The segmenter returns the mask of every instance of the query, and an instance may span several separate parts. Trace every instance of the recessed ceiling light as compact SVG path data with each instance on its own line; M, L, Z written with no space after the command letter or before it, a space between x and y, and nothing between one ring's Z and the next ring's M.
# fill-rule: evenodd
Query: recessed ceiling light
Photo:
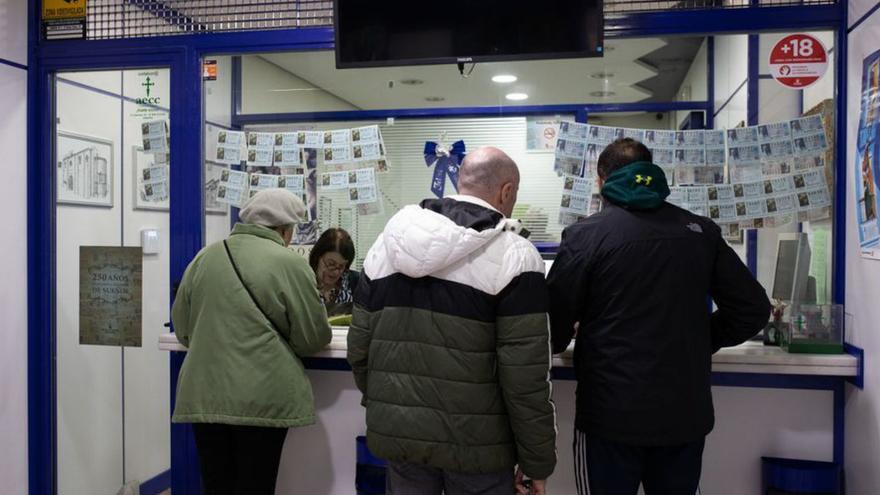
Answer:
M408 79L403 79L399 81L401 85L413 86L420 85L424 84L424 80L412 78Z
M506 99L513 101L520 101L528 99L528 95L524 93L510 93L506 95Z
M492 82L499 83L503 84L516 82L518 78L513 75L501 74L492 77Z
M611 91L596 91L589 93L590 96L597 97L602 97L602 98L615 96L616 94L615 92Z
M445 101L445 97L437 96L427 96L429 97L425 97L425 101L432 102L440 102Z
M591 78L598 79L607 79L612 78L616 75L614 73L604 72L598 72L590 75Z

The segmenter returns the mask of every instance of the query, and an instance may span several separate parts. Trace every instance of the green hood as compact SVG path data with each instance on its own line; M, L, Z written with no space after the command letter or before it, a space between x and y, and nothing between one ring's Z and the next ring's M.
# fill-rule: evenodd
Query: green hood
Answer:
M649 162L634 162L615 171L607 178L601 191L602 195L613 204L627 209L638 210L648 210L655 209L661 206L670 193L665 174L659 166Z

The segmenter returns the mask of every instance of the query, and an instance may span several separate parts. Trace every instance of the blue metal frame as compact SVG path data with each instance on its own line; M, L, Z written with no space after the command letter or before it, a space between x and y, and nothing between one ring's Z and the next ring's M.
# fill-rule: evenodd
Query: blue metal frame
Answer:
M848 1L840 1L841 16L835 35L835 82L836 92L835 99L836 103L835 142L835 165L833 223L832 227L833 247L832 269L833 301L838 304L845 304L846 260L846 230L848 220L846 214L847 199L848 195L847 168L848 161L846 152L847 142L847 75L848 41L847 29L848 15Z
M365 110L288 113L242 114L233 115L234 126L303 122L374 120L380 120L388 118L420 118L508 116L542 115L555 114L575 114L579 112L594 113L629 112L661 112L698 110L707 112L711 104L707 101L690 101L686 102L645 102L602 104L575 104L553 105L462 107Z
M757 125L759 122L759 70L760 66L759 51L760 37L756 34L748 34L748 47L747 108L747 125ZM747 265L752 274L757 276L758 270L758 231L755 229L749 229L746 233L746 249Z
M55 493L55 350L54 325L55 223L52 152L54 120L51 75L56 71L171 66L171 155L175 163L201 163L203 156L203 114L201 79L201 58L206 55L263 53L276 51L328 49L333 47L333 33L330 27L187 35L121 40L45 42L40 41L40 1L29 0L28 111L28 268L29 478L31 494L49 495ZM844 132L845 126L846 2L841 0L841 6L751 7L740 9L673 11L609 16L606 26L606 38L695 34L740 33L764 30L838 29L837 67L838 93L838 177L845 177ZM173 167L171 171L171 280L179 280L186 266L203 244L202 167ZM616 111L667 111L697 105L713 118L714 94L705 102L685 102L681 106L641 104L611 106L589 105L534 107L392 110L360 113L360 118L415 117L548 113L575 113L577 121L586 121L589 112ZM195 449L188 426L172 425L172 491L177 494L198 494L199 480ZM835 300L842 301L845 246L845 181L838 180L837 203L835 214L835 255ZM842 459L843 381L825 383L835 391L835 459ZM315 114L286 114L285 120L358 119L345 111ZM171 353L172 408L177 377L183 358L182 353ZM239 91L235 114L254 124L260 116L240 116L241 95ZM782 384L787 388L801 388L803 381L795 378ZM756 379L744 379L751 386L758 386ZM728 385L738 380L720 377Z
M706 55L707 59L707 98L708 106L705 121L707 129L715 129L714 118L716 114L715 107L715 40L714 36L708 36L706 41L707 47Z

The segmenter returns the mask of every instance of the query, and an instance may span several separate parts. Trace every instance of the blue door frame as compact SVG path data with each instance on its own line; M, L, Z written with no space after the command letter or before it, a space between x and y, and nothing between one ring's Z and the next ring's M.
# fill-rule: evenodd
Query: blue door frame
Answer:
M174 164L199 164L203 162L204 116L200 60L206 55L262 53L277 51L328 49L333 47L332 29L317 28L188 35L118 40L46 42L40 41L39 0L29 0L28 112L28 252L29 494L50 495L56 493L54 286L55 280L55 225L53 153L54 105L53 74L59 71L126 69L161 66L171 68L171 153ZM837 127L837 153L835 223L834 301L843 302L845 241L846 161L845 152L846 0L837 5L700 10L613 15L606 20L606 38L622 38L673 35L703 35L814 29L836 29ZM203 225L202 166L171 167L171 281L180 280L187 264L203 245ZM709 55L709 101L699 102L624 105L614 108L585 104L564 106L505 108L505 115L572 112L583 122L590 111L666 110L705 110L710 123L713 115L713 62ZM194 446L188 426L172 425L172 491L177 495L198 494L200 484ZM408 117L433 117L457 115L485 115L494 109L466 109L402 110L340 115L295 115L301 119ZM181 353L171 353L172 408L177 375L183 358ZM241 116L239 106L234 114L238 124L259 122L261 116ZM842 458L842 441L835 440L835 458ZM843 408L842 400L835 400L835 428L837 432L838 407Z

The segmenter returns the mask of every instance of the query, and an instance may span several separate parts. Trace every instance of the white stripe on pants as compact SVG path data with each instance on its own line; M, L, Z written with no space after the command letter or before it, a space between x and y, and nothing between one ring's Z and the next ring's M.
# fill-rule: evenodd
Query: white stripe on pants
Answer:
M589 475L586 455L587 435L576 428L575 427L573 444L574 464L576 486L578 495L589 495Z

